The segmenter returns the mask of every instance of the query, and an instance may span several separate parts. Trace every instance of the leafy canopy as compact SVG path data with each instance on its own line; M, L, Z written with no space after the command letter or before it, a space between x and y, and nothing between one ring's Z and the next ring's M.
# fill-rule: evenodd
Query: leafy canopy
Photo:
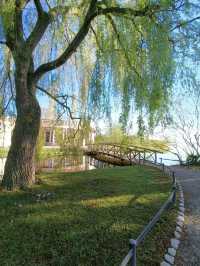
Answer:
M17 0L4 0L1 4L0 14L5 40L11 39L19 34L16 30L16 16L22 14L23 35L22 40L27 41L36 27L41 15L40 11L47 13L50 17L49 25L31 51L34 61L34 67L38 82L49 92L52 82L56 80L57 88L54 93L56 97L59 93L72 94L81 100L76 103L75 112L94 119L104 116L109 117L112 103L114 98L119 99L121 108L120 121L125 129L130 114L131 106L141 114L148 116L150 128L154 126L158 120L162 119L168 107L169 98L173 80L174 66L172 47L170 40L170 28L173 23L171 13L164 10L176 8L176 2L169 0L155 1L147 0L125 1L115 0L108 1L80 0L63 1L59 0L37 0L33 1ZM80 41L80 32L89 21L88 31L83 38L82 30L81 40L68 56L63 57L71 47L78 35ZM73 103L69 101L70 109ZM55 61L58 57L61 60ZM1 48L1 53L5 52Z

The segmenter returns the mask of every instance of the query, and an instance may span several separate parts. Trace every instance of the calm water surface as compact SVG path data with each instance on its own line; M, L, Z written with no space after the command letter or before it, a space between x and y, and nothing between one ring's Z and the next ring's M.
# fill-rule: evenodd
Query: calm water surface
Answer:
M36 172L50 172L54 171L63 172L73 172L91 170L97 168L99 168L110 167L111 165L107 163L99 161L95 159L88 156L84 156L80 155L75 156L71 155L66 155L68 156L59 156L42 160L36 163ZM7 158L0 158L0 176L2 177L4 170L6 159Z
M38 170L44 172L59 171L66 172L70 172L83 171L90 170L95 168L95 166L93 162L89 157L85 156L75 156L69 155L64 157L62 156L61 156L53 158L49 158L41 161L36 164L37 171Z
M110 167L111 165L99 161L92 158L88 156L76 155L77 156L70 155L64 156L66 157L60 156L52 158L48 158L39 162L37 162L36 167L36 171L49 172L54 171L69 172L84 171L93 169L97 168ZM172 165L179 164L178 161L173 161L178 159L177 158L176 156L170 153L165 153L167 154L158 154L158 162L160 162L162 157L162 162L166 165ZM6 160L6 158L0 158L0 176L4 175L3 174Z

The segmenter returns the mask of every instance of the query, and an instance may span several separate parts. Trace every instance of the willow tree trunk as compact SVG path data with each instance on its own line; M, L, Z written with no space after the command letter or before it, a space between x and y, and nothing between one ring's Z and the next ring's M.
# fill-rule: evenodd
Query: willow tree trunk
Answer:
M33 82L31 82L28 72L22 64L18 70L17 68L15 75L16 95L16 99L17 117L12 137L11 144L6 163L2 183L2 185L5 189L12 190L17 187L22 188L29 185L33 183L35 179L35 173L34 160L35 148L40 125L40 119L41 113L39 104L36 98L36 93Z

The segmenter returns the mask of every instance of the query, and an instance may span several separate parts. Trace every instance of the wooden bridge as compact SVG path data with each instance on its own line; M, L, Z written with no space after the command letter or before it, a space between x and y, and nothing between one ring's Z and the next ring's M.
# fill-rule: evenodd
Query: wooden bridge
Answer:
M163 153L157 150L149 149L148 149L137 146L133 146L133 145L129 146L125 145L121 145L112 143L99 143L97 144L87 144L85 150L86 154L93 156L103 155L106 157L115 158L119 160L123 160L127 161L131 164L138 164L147 163L147 162L156 164L158 159L157 156L158 153Z

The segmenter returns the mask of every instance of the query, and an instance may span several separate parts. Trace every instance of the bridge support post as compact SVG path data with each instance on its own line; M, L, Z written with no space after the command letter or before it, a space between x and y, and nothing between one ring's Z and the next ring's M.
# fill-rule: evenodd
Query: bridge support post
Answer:
M141 153L139 151L139 165L141 162Z
M156 165L157 162L157 152L155 152L155 160L154 161Z

